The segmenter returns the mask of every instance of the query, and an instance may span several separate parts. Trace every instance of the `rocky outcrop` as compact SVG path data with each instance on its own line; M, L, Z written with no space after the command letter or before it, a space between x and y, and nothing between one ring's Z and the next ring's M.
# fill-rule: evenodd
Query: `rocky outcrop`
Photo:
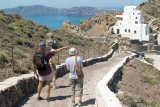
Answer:
M112 30L111 28L115 23L116 22L115 15L120 14L122 13L120 12L108 12L106 13L105 13L98 15L95 17L85 20L81 20L79 25L77 26L75 26L68 21L63 23L62 25L62 29L69 32L76 33L79 35L83 36L92 37L104 37L110 34L111 34Z
M73 34L76 35L84 37L86 36L86 33L77 26L73 25L70 21L65 21L67 22L63 22L61 26L61 29L65 31Z

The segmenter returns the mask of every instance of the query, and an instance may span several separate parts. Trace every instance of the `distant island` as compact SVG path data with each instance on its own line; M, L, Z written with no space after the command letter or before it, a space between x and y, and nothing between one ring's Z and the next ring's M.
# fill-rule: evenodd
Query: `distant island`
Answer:
M104 12L111 11L116 11L114 10L100 9L92 7L80 7L64 8L60 9L52 7L48 7L40 5L34 5L32 6L19 6L15 8L5 9L3 11L8 14L17 14L23 16L35 16L50 15L96 15Z

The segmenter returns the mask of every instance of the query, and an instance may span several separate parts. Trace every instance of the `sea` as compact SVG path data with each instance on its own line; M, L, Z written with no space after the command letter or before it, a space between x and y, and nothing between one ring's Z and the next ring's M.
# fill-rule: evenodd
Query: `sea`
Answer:
M25 16L24 18L28 20L30 20L38 24L44 25L46 26L51 30L60 29L63 22L67 21L68 20L74 25L76 26L79 25L80 21L83 20L88 19L95 16L91 15L76 15L62 16L58 16L54 15L52 16ZM109 8L105 8L103 7L100 9L107 9L111 11L114 10L118 10L122 11L124 9L121 7Z
M30 20L38 24L44 25L46 26L51 30L60 29L63 22L67 21L68 19L72 24L77 26L80 22L81 20L88 19L92 17L95 17L93 16L89 16L91 15L85 16L80 16L76 15L72 16L74 15L70 16L71 15L67 16L26 16L24 17L25 19Z

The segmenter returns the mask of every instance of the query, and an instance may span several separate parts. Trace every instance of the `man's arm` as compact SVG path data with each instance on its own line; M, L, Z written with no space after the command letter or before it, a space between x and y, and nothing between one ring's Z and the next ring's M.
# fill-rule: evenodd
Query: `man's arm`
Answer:
M69 71L69 67L66 63L66 68L68 73L70 70Z
M55 54L56 53L63 50L63 49L67 49L67 47L61 47L63 48L59 48L55 50Z

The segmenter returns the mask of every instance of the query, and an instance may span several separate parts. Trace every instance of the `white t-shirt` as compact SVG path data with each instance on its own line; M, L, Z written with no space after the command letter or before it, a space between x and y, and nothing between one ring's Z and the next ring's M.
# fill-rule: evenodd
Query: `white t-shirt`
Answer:
M70 56L72 57L67 58L65 62L67 66L68 66L70 71L69 76L70 79L77 79L78 77L76 74L75 67L75 63L76 65L75 60L75 56ZM78 67L80 67L82 63L82 58L79 56L77 56L77 59Z

